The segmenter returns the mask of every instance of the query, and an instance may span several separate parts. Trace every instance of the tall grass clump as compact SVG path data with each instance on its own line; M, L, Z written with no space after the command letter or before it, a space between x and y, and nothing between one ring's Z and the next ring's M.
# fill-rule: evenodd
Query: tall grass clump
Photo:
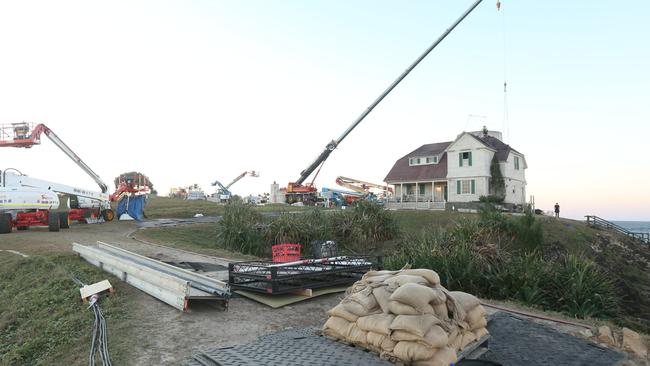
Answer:
M488 292L491 297L499 299L510 299L515 300L530 306L543 306L547 304L545 289L548 284L548 273L547 266L542 257L538 252L531 252L518 255L511 255L499 262L492 265L489 272L485 274L488 279L489 288Z
M517 241L518 241L519 246L527 250L536 250L540 249L543 241L543 230L540 222L535 219L532 209L528 206L525 210L524 215L516 218L513 224L513 232Z
M385 210L382 206L372 202L361 200L348 209L334 212L329 215L329 227L334 238L350 249L360 252L368 252L376 243L396 238L399 234L399 227L395 218L392 212Z
M319 210L315 209L307 213L287 213L271 218L265 229L264 236L266 241L271 244L293 243L297 243L305 245L317 240L326 240L332 237L324 214Z
M616 293L613 279L590 260L573 255L568 255L553 265L551 275L551 284L548 290L548 295L550 302L549 307L579 318L592 317L609 317L617 314L618 297Z
M246 254L261 256L267 255L270 251L270 247L266 245L261 231L259 225L263 220L262 215L255 210L253 206L237 201L232 201L224 207L224 212L221 219L217 225L217 244L221 247L228 250L240 252Z

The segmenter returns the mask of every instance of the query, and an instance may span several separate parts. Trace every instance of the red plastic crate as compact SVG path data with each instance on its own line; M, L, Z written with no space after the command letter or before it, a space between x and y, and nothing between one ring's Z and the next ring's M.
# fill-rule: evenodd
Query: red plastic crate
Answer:
M295 261L300 260L301 254L301 244L280 244L272 246L272 258L273 262L279 263Z

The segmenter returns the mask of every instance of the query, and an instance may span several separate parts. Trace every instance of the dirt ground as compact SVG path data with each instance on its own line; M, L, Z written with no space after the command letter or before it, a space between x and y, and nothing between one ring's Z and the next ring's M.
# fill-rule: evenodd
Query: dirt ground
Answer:
M134 318L138 321L132 364L145 365L179 364L188 359L194 351L202 347L228 346L252 340L265 333L283 329L322 325L326 319L326 311L339 302L341 294L327 295L275 310L244 298L231 298L228 311L224 311L213 304L200 303L190 306L190 311L184 313L140 291L134 291L128 296L132 296ZM69 229L56 233L51 233L44 229L32 229L0 236L0 250L15 250L28 254L36 254L46 252L71 252L71 243L92 244L97 241L111 243L140 254L164 260L210 262L218 264L227 264L227 258L215 258L159 245L145 243L130 237L138 228L135 222L112 222L103 224L89 225L74 225Z

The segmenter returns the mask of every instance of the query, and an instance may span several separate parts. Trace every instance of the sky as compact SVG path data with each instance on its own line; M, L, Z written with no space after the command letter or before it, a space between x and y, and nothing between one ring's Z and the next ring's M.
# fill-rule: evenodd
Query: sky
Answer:
M272 182L294 182L331 139L337 138L372 101L472 3L468 1L252 1L26 1L0 1L0 124L25 121L46 124L107 182L123 172L137 170L147 174L162 195L171 188L198 183L210 194L214 179L226 183L245 170L259 170L260 178L245 178L232 188L236 195L267 193ZM335 177L341 175L381 183L396 160L423 144L452 140L463 131L480 130L482 126L503 131L506 142L526 156L527 195L534 195L537 207L548 211L559 201L564 216L580 219L587 213L615 220L650 220L650 90L649 3L645 1L503 1L499 12L494 1L486 0L406 78L341 144L326 162L315 183L319 187L336 187ZM38 178L94 189L95 183L48 140L30 150L5 148L0 151L0 169L11 167ZM504 124L503 80L508 82L507 120Z

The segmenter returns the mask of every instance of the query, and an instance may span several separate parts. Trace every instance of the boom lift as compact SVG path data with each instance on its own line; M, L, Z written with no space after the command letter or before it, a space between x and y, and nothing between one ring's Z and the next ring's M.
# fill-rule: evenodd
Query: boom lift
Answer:
M259 177L259 173L255 171L245 171L236 177L228 184L224 186L223 184L216 180L212 184L212 186L217 186L218 188L212 200L218 202L228 202L232 198L232 194L230 190L230 187L243 178L247 175L253 177Z
M450 34L452 30L466 18L483 0L476 0L451 26L392 83L344 132L339 138L328 143L325 148L317 158L305 169L300 173L300 177L294 182L288 183L287 187L282 189L284 191L286 202L290 204L297 202L302 202L305 204L314 204L317 200L317 188L313 185L320 169L329 156L353 129L357 127L360 122L405 78L430 52ZM304 184L307 179L317 168L318 170L311 182Z
M97 192L29 177L14 169L15 173L3 171L0 186L0 233L9 233L14 226L21 230L26 229L30 226L48 226L51 231L57 231L61 228L68 228L71 221L95 222L113 220L114 213L110 205L110 199L106 183L67 146L55 133L42 123L34 127L30 123L23 122L0 126L0 147L7 147L30 148L41 143L41 135L44 134L99 185L101 192ZM70 198L70 207L69 211L59 213L51 211L59 206L60 202L58 195L63 195Z
M357 179L340 176L336 178L336 183L340 186L350 189L356 192L368 194L371 193L371 189L375 189L381 191L384 195L388 192L393 193L393 188L386 185L377 184L358 180Z

